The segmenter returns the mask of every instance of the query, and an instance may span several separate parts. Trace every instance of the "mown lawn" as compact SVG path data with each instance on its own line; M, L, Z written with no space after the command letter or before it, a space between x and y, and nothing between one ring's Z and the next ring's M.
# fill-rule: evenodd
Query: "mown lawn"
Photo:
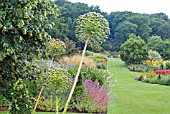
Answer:
M134 80L134 79L139 73L132 72L128 71L124 64L120 59L116 58L112 59L109 59L108 63L109 69L113 74L112 81L113 79L113 86L116 82L116 85L111 87L111 89L113 96L113 100L111 100L108 111L108 114L170 114L170 87L168 86L164 86L152 84L149 84ZM117 82L115 81L116 79L117 81Z
M37 112L34 114L57 114L54 112ZM10 114L10 113L6 111L4 112L5 111L0 111L0 114ZM78 114L76 113L67 113L70 114ZM84 114L86 113L82 113L80 114ZM63 113L58 113L61 114Z

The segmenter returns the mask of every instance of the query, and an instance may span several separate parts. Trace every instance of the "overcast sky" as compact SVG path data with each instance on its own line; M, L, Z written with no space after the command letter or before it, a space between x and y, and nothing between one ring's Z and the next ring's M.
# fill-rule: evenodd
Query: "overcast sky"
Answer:
M89 5L98 5L100 7L101 11L107 12L109 13L113 11L131 11L135 13L146 13L150 14L155 13L159 13L161 12L166 14L170 19L170 0L69 0L67 1L76 2L83 2L88 4Z

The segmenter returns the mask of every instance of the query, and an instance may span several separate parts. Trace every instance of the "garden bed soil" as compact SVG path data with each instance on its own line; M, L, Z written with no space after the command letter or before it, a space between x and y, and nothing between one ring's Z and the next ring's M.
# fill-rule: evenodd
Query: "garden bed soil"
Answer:
M8 111L8 106L2 106L4 107L0 107L0 111Z

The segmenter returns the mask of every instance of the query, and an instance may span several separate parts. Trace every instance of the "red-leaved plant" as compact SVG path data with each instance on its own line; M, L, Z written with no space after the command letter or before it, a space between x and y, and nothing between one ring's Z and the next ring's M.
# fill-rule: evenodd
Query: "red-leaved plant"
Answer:
M102 112L106 112L107 110L109 99L109 94L108 96L109 90L106 89L106 87L103 87L98 84L99 83L94 82L91 80L85 80L84 84L86 88L86 89L88 92L89 96L91 99L94 105Z
M158 74L165 76L170 74L170 70L156 70L154 71L157 75Z

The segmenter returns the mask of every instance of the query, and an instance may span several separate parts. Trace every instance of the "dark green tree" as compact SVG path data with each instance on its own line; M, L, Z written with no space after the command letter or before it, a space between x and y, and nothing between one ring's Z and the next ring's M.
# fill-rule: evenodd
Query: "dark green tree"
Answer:
M121 45L120 52L120 56L122 60L123 61L127 64L137 64L142 62L143 60L147 59L148 55L147 48L145 41L140 38L140 36L137 36L133 34L132 33L129 37L129 38L125 43Z
M150 24L148 17L146 16L140 15L136 15L131 17L127 20L130 22L137 25L138 26L136 35L139 35L146 43L147 41L150 36L149 36L151 31L153 30L149 27L149 23Z
M57 7L53 4L51 4L50 0L4 0L0 2L0 68L1 66L0 73L0 93L6 96L11 103L11 108L10 113L15 114L30 114L33 105L30 99L33 94L31 90L35 91L36 88L32 88L31 85L35 84L35 68L32 64L32 56L34 55L38 56L40 54L41 50L45 48L45 43L50 37L44 28L49 29L52 27L52 23L48 20L47 16L50 15L57 14ZM35 87L37 86L32 86Z
M152 49L151 50L160 52L159 49L159 44L160 46L163 42L160 36L153 36L149 38L148 41L147 45L148 49Z
M136 31L138 27L137 25L132 23L128 21L125 21L121 23L116 27L114 37L119 40L120 44L124 43L129 37L130 34L132 33L136 34Z

